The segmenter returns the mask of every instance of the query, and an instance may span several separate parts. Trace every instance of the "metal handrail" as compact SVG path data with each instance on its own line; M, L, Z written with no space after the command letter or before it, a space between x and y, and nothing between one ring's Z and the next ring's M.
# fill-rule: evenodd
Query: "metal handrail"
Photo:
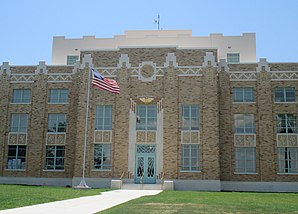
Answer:
M120 179L120 190L122 188L123 182L122 180L124 175L124 172L122 172Z

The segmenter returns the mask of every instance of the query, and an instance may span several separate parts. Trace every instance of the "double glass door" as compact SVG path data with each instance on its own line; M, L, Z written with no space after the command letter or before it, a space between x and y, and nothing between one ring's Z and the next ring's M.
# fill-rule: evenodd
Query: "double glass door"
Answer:
M154 145L136 145L136 157L135 178L135 183L152 184L156 183L156 156L155 158L156 146Z

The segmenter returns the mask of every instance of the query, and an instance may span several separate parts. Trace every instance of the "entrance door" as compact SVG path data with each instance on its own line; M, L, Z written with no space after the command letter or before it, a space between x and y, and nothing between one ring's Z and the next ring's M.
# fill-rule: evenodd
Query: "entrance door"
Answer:
M140 183L151 184L156 183L156 160L155 156L156 146L154 145L136 145L136 158L135 179L135 183Z

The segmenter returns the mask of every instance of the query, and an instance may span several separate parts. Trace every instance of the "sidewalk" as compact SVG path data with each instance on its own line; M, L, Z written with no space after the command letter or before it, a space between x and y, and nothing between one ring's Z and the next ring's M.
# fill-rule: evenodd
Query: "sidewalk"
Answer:
M143 196L150 195L155 195L161 192L161 190L116 190L112 191L104 192L101 195L84 197L54 202L24 207L11 209L0 211L0 214L54 214L69 214L67 213L74 214L90 214L98 212L112 207L117 205Z

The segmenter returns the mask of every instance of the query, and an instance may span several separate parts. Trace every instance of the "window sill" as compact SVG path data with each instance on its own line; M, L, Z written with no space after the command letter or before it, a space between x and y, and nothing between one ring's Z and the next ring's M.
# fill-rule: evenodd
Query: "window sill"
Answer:
M255 172L234 172L235 175L256 175L259 173Z
M274 104L297 104L297 102L274 102Z
M11 103L9 104L16 105L30 105L31 103L32 102L28 103Z
M292 172L294 173L289 172L291 173L277 173L277 175L298 175L298 172Z
M49 105L53 104L54 105L60 105L58 104L64 105L69 103L48 103Z
M233 104L256 104L256 102L233 102Z
M5 169L5 171L11 171L16 172L14 171L24 172L27 170L25 169Z
M109 169L92 169L92 171L97 172L110 172L113 170Z
M65 172L65 170L42 170L45 172Z
M201 171L200 170L198 171L196 171L184 170L180 170L180 172L185 173L201 173Z

